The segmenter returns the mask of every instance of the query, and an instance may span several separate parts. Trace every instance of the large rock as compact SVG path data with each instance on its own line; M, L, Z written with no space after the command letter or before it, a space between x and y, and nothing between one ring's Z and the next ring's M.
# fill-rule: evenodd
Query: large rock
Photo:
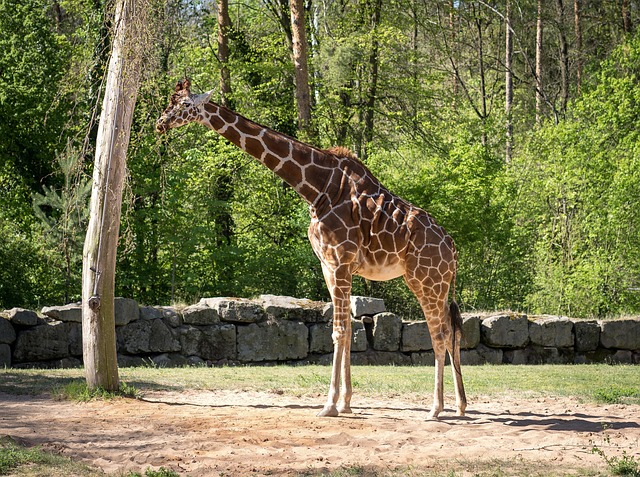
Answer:
M307 323L316 323L326 321L323 311L327 303L286 296L266 295L261 295L259 298L267 315L276 319L283 319L297 321L301 321Z
M215 361L225 359L235 359L237 354L236 335L236 327L231 324L222 323L214 325L197 327L188 325L175 329L179 337L181 352L184 356L198 356L203 359Z
M72 356L82 356L83 354L82 327L81 323L66 323L67 333L67 340L69 344L69 354Z
M538 318L529 322L529 336L532 344L545 347L562 348L572 347L574 345L573 324L568 318L564 317L547 316Z
M432 349L432 345L431 338L426 321L414 321L412 322L403 322L402 326L401 343L401 351L406 352L427 351Z
M370 316L385 312L386 310L383 299L358 296L351 296L351 313L353 317Z
M35 326L38 322L38 316L34 311L21 308L13 308L9 310L8 309L7 314L8 318L14 325L27 326Z
M215 310L222 321L233 323L256 323L262 321L266 318L266 314L262 306L251 300L238 298L202 298L199 303L206 305Z
M402 327L402 321L396 314L385 312L374 315L373 320L372 346L375 351L398 351L400 346L400 342Z
M0 316L0 344L10 344L14 342L16 338L16 334L14 328L9 320Z
M114 306L115 322L116 326L122 326L132 322L138 320L140 316L139 306L135 300L128 298L116 297L114 300Z
M596 320L584 320L576 319L573 320L575 341L574 345L577 352L587 352L596 350L600 341L600 326Z
M130 354L147 353L160 353L178 351L180 350L180 344L178 340L174 338L170 330L162 319L155 319L153 320L140 320L116 329L118 337L119 350L124 351Z
M194 305L189 306L182 310L182 315L184 324L199 325L212 325L220 322L220 316L216 310L203 303L199 303Z
M462 334L461 349L472 349L477 347L481 339L481 333L480 329L482 319L478 316L464 316L463 321Z
M68 337L69 331L68 324L61 322L54 322L56 323L45 324L33 327L23 330L18 333L14 348L13 360L18 363L27 362L44 361L70 357Z
M504 353L502 349L488 347L480 343L475 349L461 350L461 365L470 365L493 364L501 364L503 361L503 357Z
M318 323L310 326L309 333L310 342L309 349L309 353L322 354L332 352L334 348L332 339L333 323ZM367 350L367 342L366 331L363 323L358 320L351 320L352 329L351 352L358 352Z
M81 304L77 303L69 304L62 306L44 307L41 309L41 313L55 320L65 322L73 322L82 323L82 309Z
M573 348L564 347L560 348L548 346L530 345L523 349L511 349L504 351L504 362L509 364L520 365L527 364L531 365L548 364L568 364L574 362L574 353Z
M640 319L623 319L625 320L603 321L599 322L601 327L600 341L603 347L608 348L632 350L636 350L640 349Z
M254 362L278 360L288 360L301 359L307 356L309 347L307 326L303 322L285 321L275 321L257 324L253 323L247 326L239 326L237 330L237 356L240 361L247 362Z
M11 367L11 347L7 344L0 344L0 368L7 368Z
M498 348L520 348L526 346L529 341L529 330L527 317L523 315L500 314L494 315L484 319L481 324L482 342L486 345Z

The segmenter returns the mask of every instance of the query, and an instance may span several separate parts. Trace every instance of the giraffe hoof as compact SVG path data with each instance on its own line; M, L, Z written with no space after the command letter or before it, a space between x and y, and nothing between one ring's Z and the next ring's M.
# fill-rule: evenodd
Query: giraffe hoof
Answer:
M349 405L345 404L339 404L338 407L338 412L341 414L352 414L353 412Z
M333 405L329 406L325 406L317 415L319 417L336 417L340 414L339 413L338 409Z
M438 416L440 411L433 410L428 414L427 419L428 420L439 420Z

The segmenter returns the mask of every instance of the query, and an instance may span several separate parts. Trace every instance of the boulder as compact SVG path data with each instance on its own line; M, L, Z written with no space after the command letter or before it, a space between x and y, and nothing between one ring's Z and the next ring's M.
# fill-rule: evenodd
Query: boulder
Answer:
M140 316L139 306L135 300L128 298L116 297L114 300L114 304L115 326L122 326L132 322L138 320Z
M572 347L574 345L573 324L568 318L564 317L546 316L548 317L542 317L529 321L529 336L532 344L545 347L560 348Z
M75 303L73 304L69 304L62 306L44 307L41 309L41 313L55 320L65 322L73 322L82 323L82 307L80 303Z
M16 338L16 334L14 328L9 320L0 316L0 344L10 344L14 342Z
M68 338L69 330L68 324L61 322L54 322L33 327L20 331L17 336L14 347L13 359L16 363L42 361L52 360L70 357Z
M597 350L600 340L600 326L596 320L582 320L576 319L573 320L575 341L574 345L577 352L584 352Z
M13 308L9 310L8 309L7 314L8 318L14 325L27 326L35 326L38 322L38 316L34 311L21 308Z
M262 306L251 300L238 298L202 298L199 303L206 305L215 310L222 321L233 323L256 323L262 321L266 318L266 314Z
M600 342L604 348L608 348L632 350L636 350L640 349L640 319L622 319L624 320L600 321L601 332L600 337Z
M412 365L412 360L410 356L401 353L384 351L368 350L366 352L358 353L352 353L351 358L351 363L355 365L372 365L387 366L391 365L396 366Z
M163 320L140 320L118 328L116 330L118 338L119 350L130 354L147 353L158 353L180 351L180 344L178 340L174 338L171 332Z
M182 310L183 323L193 325L212 325L220 322L220 316L216 310L202 303L200 303L189 306Z
M66 323L67 331L67 340L69 344L69 352L71 356L82 356L83 354L82 327L81 323Z
M411 353L411 364L418 366L435 366L435 357L433 351L428 351L426 352L417 352Z
M0 344L0 368L7 368L11 367L11 347L7 344Z
M386 311L384 299L358 296L351 296L351 312L352 316L357 318L365 315L372 316Z
M254 323L244 326L238 326L237 333L237 358L243 362L253 362L302 359L307 356L309 348L308 336L309 332L307 327L303 322L285 321L272 321L274 322Z
M484 319L481 324L481 328L482 342L486 345L497 348L520 348L525 346L529 341L529 330L527 317L525 315L499 314Z
M402 320L396 315L392 313L384 312L373 315L373 325L372 346L375 351L398 351L400 346L400 342L402 327Z
M482 319L476 315L472 316L463 316L462 338L461 345L461 349L472 349L477 347L481 339L481 334L480 327Z
M404 352L425 351L431 350L432 348L431 338L426 321L416 321L408 322L402 322L401 345L400 351Z
M198 327L186 325L176 329L179 338L181 353L185 356L198 356L205 360L235 359L237 346L236 343L236 328L233 324L220 323L220 324Z
M530 345L523 349L513 349L504 351L504 363L519 365L526 364L530 365L547 364L568 364L574 362L574 353L572 348L563 347L559 348L547 346Z
M486 346L481 343L474 349L464 350L461 351L461 364L464 365L498 364L502 364L504 353L502 349L492 348Z
M259 299L265 312L271 317L277 319L282 319L305 322L306 323L316 323L326 321L323 313L326 303L300 298L296 298L287 296L261 295Z
M321 354L333 352L333 343L332 339L333 323L318 323L310 326L309 331L309 353ZM358 352L367 350L367 342L366 331L363 323L358 320L351 320L352 329L351 352Z
M164 353L153 357L151 360L155 366L162 368L175 367L183 367L188 365L189 363L188 359L180 354L176 353Z

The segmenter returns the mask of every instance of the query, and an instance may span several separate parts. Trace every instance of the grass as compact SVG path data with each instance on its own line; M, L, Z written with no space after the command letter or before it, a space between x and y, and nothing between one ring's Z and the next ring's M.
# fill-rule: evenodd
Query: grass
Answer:
M569 365L509 366L491 365L463 367L465 387L470 396L498 396L506 394L515 397L562 396L579 399L583 402L604 403L640 404L640 373L636 365ZM213 368L195 367L174 369L168 368L120 368L120 380L129 386L122 389L123 394L133 398L138 393L156 390L183 391L188 389L205 390L272 391L294 396L325 394L329 385L330 368L326 366L280 366L267 367L250 366ZM367 396L389 396L430 397L433 390L433 369L424 367L365 366L354 366L352 370L354 393ZM0 392L33 395L50 395L55 390L67 390L62 393L75 394L77 400L91 399L82 388L83 372L77 369L61 370L28 370L6 369L0 371ZM450 372L445 374L445 390L452 393L453 387Z
M0 392L25 395L44 395L79 401L94 399L119 399L123 397L137 397L149 391L222 390L251 391L269 391L296 396L311 395L324 396L329 386L330 367L326 366L251 366L214 368L120 368L120 379L124 384L119 393L106 393L102 390L88 391L81 370L34 370L0 369ZM464 366L463 371L467 395L474 398L509 396L513 398L566 397L579 401L602 404L618 403L640 405L640 373L637 366L623 365L578 365L498 366ZM609 457L602 452L604 471L585 470L581 473L569 472L563 474L561 468L549 468L541 463L520 460L436 461L429 466L386 469L359 466L336 469L329 473L301 473L300 477L450 477L464 476L491 477L508 476L615 475L640 477L638 461L633 456ZM430 399L433 385L433 369L424 367L354 366L352 371L354 391L357 395L414 399ZM106 476L103 472L36 449L27 449L9 440L0 440L0 475L69 477L74 476ZM161 469L139 474L134 473L117 477L180 477L172 471ZM453 385L449 372L445 377L445 390L452 395Z

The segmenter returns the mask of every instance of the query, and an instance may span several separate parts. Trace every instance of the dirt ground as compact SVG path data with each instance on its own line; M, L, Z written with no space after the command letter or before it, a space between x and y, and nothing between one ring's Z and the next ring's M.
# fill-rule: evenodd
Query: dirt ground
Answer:
M138 471L163 466L184 475L194 476L293 475L308 471L334 470L343 467L361 466L384 469L405 468L441 468L443 459L449 462L523 459L527 461L546 462L561 469L606 468L602 458L590 452L594 444L610 456L627 454L640 461L640 406L618 405L584 405L564 399L499 400L471 399L466 418L455 417L452 408L445 409L439 421L426 421L430 398L418 403L400 399L354 397L354 415L335 418L316 418L323 396L299 398L271 393L212 391L181 392L148 392L141 400L121 399L112 401L82 403L0 394L0 436L9 435L28 445L38 445L99 467L108 472ZM452 406L452 398L448 395L447 403Z

